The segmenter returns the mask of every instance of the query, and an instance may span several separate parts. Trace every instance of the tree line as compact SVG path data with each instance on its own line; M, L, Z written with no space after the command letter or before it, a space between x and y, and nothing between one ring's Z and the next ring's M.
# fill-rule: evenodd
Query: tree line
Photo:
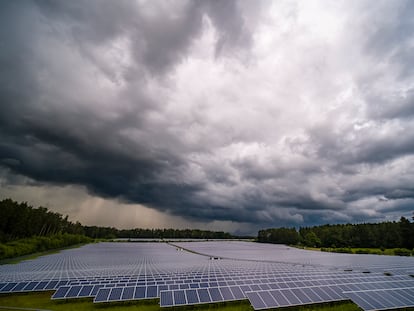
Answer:
M111 239L118 238L126 238L131 239L135 238L154 239L172 238L183 239L229 239L234 237L227 232L202 230L196 229L144 229L140 228L130 229L119 229L112 227L83 226L83 231L86 236L93 238L107 238Z
M294 228L276 228L261 230L258 233L258 242L277 243L295 245L299 244L310 247L341 248L406 248L410 250L414 248L414 223L402 216L399 221L377 223L349 224L325 225L309 227L301 227L298 231Z
M44 207L36 207L31 206L25 202L19 203L10 199L5 199L0 202L0 242L5 242L23 238L28 238L34 236L50 236L64 233L69 234L82 235L93 239L132 238L190 238L213 239L227 239L233 237L228 233L194 229L143 229L139 228L131 229L119 229L112 227L85 226L78 222L72 222L68 220L68 216L64 216L58 213L50 211Z

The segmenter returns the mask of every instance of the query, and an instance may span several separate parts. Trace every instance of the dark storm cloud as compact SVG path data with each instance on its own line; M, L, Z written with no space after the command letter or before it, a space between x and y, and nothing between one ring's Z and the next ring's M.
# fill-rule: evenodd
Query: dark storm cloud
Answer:
M237 31L238 36L242 35L238 28L227 26L225 19L238 14L229 10L238 8L231 0L224 7L229 14L222 14L216 3L199 2L195 1L179 5L180 11L171 13L170 8L162 8L163 3L155 3L153 8L139 7L128 1L81 1L77 2L59 1L3 3L1 44L5 47L0 54L1 68L1 133L0 154L2 158L2 165L14 172L31 178L37 181L61 184L82 184L92 192L104 197L117 197L127 201L143 203L163 210L170 209L177 214L185 214L187 209L197 217L228 219L233 218L219 208L187 201L199 186L184 184L178 180L163 182L158 177L166 171L174 172L175 168L184 165L181 156L164 148L152 148L148 141L136 142L122 136L119 131L132 127L136 129L145 128L145 112L157 108L157 103L145 97L145 90L124 89L123 99L134 104L126 115L124 110L112 121L105 120L93 102L72 102L70 98L58 97L48 98L40 74L44 69L47 74L56 74L63 84L58 87L71 87L65 72L49 72L42 54L47 47L39 46L44 37L60 40L94 63L87 51L92 46L98 46L118 36L127 36L132 42L133 65L152 74L160 74L181 60L194 37L201 31L203 14L210 14L213 22L225 27L220 33L220 45L233 37L230 32ZM73 70L66 67L64 56L56 55L67 71ZM155 11L146 16L146 9ZM200 207L207 207L200 214ZM71 92L84 91L72 89Z
M20 175L42 185L81 185L97 196L146 205L155 209L192 220L219 220L270 226L391 218L409 213L409 206L414 200L414 191L408 186L414 177L413 165L414 151L413 94L410 50L413 30L411 2L380 3L376 10L361 15L359 3L331 5L332 15L350 11L347 22L332 37L330 15L315 16L312 4L277 3L262 10L263 3L252 4L242 1L134 2L128 1L10 1L0 3L0 165L7 170L6 178L14 184ZM390 8L396 8L392 16L386 15Z

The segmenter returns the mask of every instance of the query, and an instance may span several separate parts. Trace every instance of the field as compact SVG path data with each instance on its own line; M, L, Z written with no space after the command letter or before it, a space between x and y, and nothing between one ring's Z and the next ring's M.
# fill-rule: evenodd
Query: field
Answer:
M11 265L0 265L0 306L54 310L163 310L167 309L182 310L256 310L283 307L298 310L357 310L361 308L368 310L381 307L385 308L414 307L414 280L411 276L414 269L414 257L338 254L297 249L285 246L236 241L211 242L143 243L105 243L91 244Z
M25 308L33 308L46 310L67 311L73 310L82 311L92 310L101 311L161 311L166 309L160 307L158 301L154 300L126 303L112 303L104 306L92 304L92 299L69 300L57 302L50 300L51 292L43 292L41 293L20 294L6 295L0 298L0 310L6 310L5 306ZM171 310L196 310L201 311L206 310L229 311L252 311L253 309L248 301L239 301L230 303L220 303L194 306L180 307L176 307ZM290 310L304 311L308 310L323 311L327 310L338 311L353 311L360 310L359 307L351 302L341 302L339 303L331 303L290 308Z

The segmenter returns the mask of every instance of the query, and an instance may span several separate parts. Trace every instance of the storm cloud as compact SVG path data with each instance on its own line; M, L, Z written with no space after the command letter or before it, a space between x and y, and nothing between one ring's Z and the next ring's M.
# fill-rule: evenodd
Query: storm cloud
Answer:
M276 1L5 1L0 4L0 160L3 186L12 185L48 187L80 186L93 196L118 201L124 214L128 204L139 204L162 214L181 217L191 223L231 222L245 226L306 225L326 223L394 220L412 214L414 201L414 77L414 3L410 1Z

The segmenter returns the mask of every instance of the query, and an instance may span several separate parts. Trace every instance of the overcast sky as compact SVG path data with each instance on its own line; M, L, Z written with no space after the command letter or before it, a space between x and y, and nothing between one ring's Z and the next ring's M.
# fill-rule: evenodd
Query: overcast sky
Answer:
M311 1L180 1L39 0L35 1L0 1L0 196L49 207L85 224L121 227L193 227L253 234L257 229L278 226L304 226L317 224L393 220L412 216L414 202L414 1L365 1L361 0Z

